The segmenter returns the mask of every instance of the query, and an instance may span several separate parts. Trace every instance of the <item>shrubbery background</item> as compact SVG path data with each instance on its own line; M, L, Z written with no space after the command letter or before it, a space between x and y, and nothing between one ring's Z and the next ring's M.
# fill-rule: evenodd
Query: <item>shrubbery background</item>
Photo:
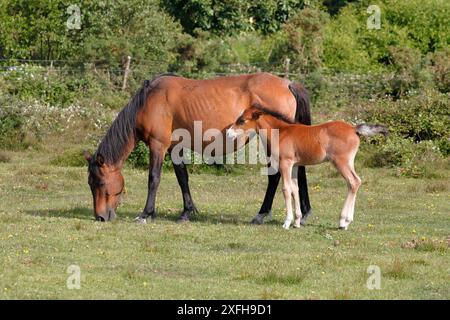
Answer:
M84 0L80 2L81 15L81 30L67 30L68 2L61 0L25 1L19 0L3 0L0 5L0 150L50 150L54 156L51 160L54 165L83 165L75 159L83 147L94 148L116 114L142 82L156 74L168 71L195 78L204 78L219 75L263 71L284 75L286 59L290 60L288 78L304 83L311 93L313 118L317 122L341 117L354 122L378 122L387 124L392 132L387 141L371 140L363 143L365 165L393 167L395 174L417 177L431 177L448 168L450 148L450 2L443 0L381 0L376 3L381 8L381 30L368 30L367 23L369 1L306 1L282 0L248 1L232 0L158 1L130 0L102 1ZM131 165L147 166L147 149L140 144L130 158ZM131 70L127 90L121 90L124 67L128 56L132 57Z

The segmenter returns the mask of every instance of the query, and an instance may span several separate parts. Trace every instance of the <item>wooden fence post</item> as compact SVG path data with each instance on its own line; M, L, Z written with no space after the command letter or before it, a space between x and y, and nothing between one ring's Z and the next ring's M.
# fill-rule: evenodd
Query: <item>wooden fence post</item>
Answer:
M130 70L131 56L128 56L127 59L126 66L125 66L123 82L122 86L122 90L125 90L127 86L127 82Z
M284 77L287 78L289 77L290 60L290 58L286 58L285 61L285 72Z

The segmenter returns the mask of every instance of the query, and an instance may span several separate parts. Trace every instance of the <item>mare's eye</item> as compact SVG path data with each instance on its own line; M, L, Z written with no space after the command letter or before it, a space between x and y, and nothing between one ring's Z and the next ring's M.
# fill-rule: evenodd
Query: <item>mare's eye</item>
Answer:
M123 189L119 192L114 194L114 196L118 196L122 194L123 190ZM108 192L106 192L106 195L108 196L112 195Z

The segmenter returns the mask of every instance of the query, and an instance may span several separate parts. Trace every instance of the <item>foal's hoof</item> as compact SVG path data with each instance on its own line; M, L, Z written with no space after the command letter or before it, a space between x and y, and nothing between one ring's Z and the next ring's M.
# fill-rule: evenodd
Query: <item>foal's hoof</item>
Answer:
M292 226L295 228L301 228L302 224L301 226L301 223L296 223Z
M347 230L348 228L348 226L339 226L339 230Z
M147 219L143 218L139 216L135 218L134 221L139 224L147 224Z
M290 221L286 221L285 223L284 221L283 227L285 230L289 230L291 223Z

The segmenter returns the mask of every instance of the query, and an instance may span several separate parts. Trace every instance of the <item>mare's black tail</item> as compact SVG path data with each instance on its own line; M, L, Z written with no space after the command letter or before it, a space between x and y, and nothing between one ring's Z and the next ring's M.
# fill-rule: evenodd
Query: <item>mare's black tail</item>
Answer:
M310 103L309 96L307 90L301 85L293 82L289 84L289 88L296 100L296 106L295 121L302 124L311 125L311 116ZM301 220L301 224L303 225L306 223L306 219L311 212L311 207L309 199L307 184L306 172L304 166L298 166L298 178L300 201L301 209L303 216Z

